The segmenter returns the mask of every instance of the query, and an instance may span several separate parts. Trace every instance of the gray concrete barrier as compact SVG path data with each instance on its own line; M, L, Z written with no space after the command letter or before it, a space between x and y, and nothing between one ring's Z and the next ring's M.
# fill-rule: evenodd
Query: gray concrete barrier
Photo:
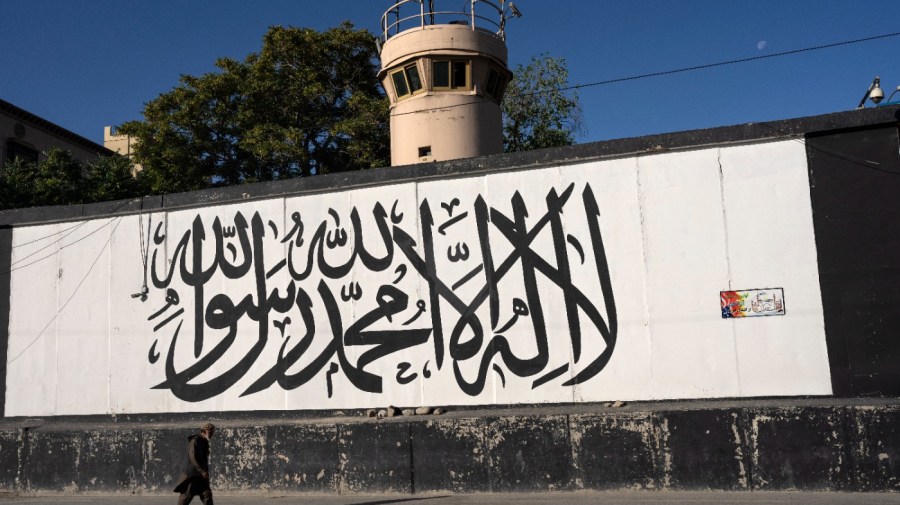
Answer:
M455 412L443 415L375 419L355 417L288 419L282 416L229 419L223 414L212 447L213 488L229 492L282 492L324 494L455 492L518 492L589 489L900 491L900 405L889 401L876 405L763 405L710 402L690 406L645 404L618 408L584 408L566 413L561 408ZM193 432L193 423L143 422L136 415L126 421L90 419L5 420L0 427L0 490L29 493L168 493L185 460L186 437Z

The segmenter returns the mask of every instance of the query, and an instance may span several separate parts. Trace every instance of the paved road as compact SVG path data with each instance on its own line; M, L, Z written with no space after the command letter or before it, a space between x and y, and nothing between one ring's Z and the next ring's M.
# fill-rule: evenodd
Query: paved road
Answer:
M515 494L493 494L392 496L388 495L368 496L329 496L237 495L217 494L215 500L218 505L255 505L259 503L277 505L301 504L342 505L479 505L496 504L533 505L542 504L565 505L597 504L610 505L631 505L671 503L680 505L737 504L770 505L797 504L852 505L900 504L900 493L822 493L750 492L727 493L721 492L559 492L555 493ZM117 504L140 505L175 505L177 496L173 493L169 496L22 496L0 495L0 503L54 505L82 505L86 504L109 505ZM200 504L199 499L195 499L193 503Z

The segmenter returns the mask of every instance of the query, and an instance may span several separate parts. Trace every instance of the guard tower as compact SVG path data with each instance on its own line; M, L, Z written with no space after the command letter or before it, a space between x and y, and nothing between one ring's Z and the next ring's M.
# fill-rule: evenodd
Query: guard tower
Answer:
M508 15L518 16L519 12L512 2L483 0L395 0L394 5L383 14L381 22L382 32L379 38L381 65L379 77L390 100L391 161L394 166L422 162L439 161L500 153L503 149L500 101L512 75L507 66L507 48L505 42L505 26ZM464 2L463 10L438 10L458 6Z

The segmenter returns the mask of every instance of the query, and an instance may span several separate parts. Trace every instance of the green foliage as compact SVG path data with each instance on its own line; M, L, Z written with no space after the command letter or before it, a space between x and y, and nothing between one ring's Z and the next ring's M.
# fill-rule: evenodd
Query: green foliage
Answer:
M95 161L86 165L85 197L87 202L96 202L118 200L137 197L145 194L145 188L144 179L138 171L136 178L134 165L129 158L122 156L101 157Z
M119 127L119 133L136 136L135 158L143 167L142 176L153 193L191 190L215 184L235 184L385 166L389 159L388 103L378 83L374 38L367 30L357 30L347 23L324 32L309 29L273 27L265 34L261 51L250 55L242 62L225 58L216 61L219 71L196 77L184 75L177 87L145 105L143 121L129 122Z
M17 159L7 162L0 171L0 208L11 208L44 205L59 205L84 202L85 181L84 176L85 166L77 160L67 151L55 148L47 152L39 163L30 163Z
M243 61L224 58L217 60L218 71L197 77L183 75L178 86L146 104L143 120L120 125L118 133L135 137L134 157L143 167L136 177L131 159L118 156L102 157L91 163L81 163L64 150L51 150L37 163L7 162L0 171L0 208L86 203L198 189L214 184L226 185L387 166L389 162L389 104L378 83L374 38L370 33L347 24L321 33L310 29L271 27L264 37L261 52L251 54ZM569 83L565 61L542 54L516 70L502 103L505 147L508 152L572 144L580 125L581 111L576 93L561 91Z
M46 158L36 164L33 179L33 196L35 201L42 205L59 205L83 203L85 199L84 189L86 184L84 178L85 166L71 155L70 151L54 148L46 153Z
M38 206L80 204L136 197L146 193L142 179L133 176L134 166L128 158L120 156L108 156L86 163L77 160L67 151L54 148L44 154L38 163L29 163L18 159L5 163L0 171L0 210L5 209Z
M33 197L33 182L36 169L35 164L25 162L19 158L5 163L0 170L0 209L6 209L31 206L31 202Z
M527 66L519 65L514 71L514 77L508 86L501 105L503 112L504 146L507 152L523 151L540 148L569 145L574 143L575 135L581 128L581 109L576 92L561 90L568 86L568 72L565 60L544 54L533 58Z

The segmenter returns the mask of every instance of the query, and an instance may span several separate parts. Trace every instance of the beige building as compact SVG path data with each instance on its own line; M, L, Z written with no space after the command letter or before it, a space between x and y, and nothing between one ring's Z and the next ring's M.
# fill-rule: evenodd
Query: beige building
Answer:
M125 135L120 135L113 132L113 127L109 126L104 126L104 146L109 149L118 153L118 154L130 157L133 151L133 140L131 136Z
M100 156L114 154L111 150L75 133L1 99L0 100L0 166L13 159L20 158L29 161L39 161L53 147L70 151L74 158L83 161L90 161Z
M504 149L500 103L507 84L512 76L507 67L507 49L505 41L505 27L508 11L518 16L518 11L510 3L468 0L463 10L440 10L459 8L459 2L401 0L383 14L380 55L382 66L379 76L390 100L391 164L396 165L466 158L500 153Z
M104 129L104 145L106 148L119 154L131 158L134 150L135 138L129 135L120 135L113 132L113 127L107 125ZM139 172L143 167L139 164L134 164L133 174Z

